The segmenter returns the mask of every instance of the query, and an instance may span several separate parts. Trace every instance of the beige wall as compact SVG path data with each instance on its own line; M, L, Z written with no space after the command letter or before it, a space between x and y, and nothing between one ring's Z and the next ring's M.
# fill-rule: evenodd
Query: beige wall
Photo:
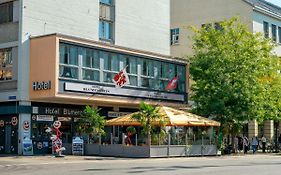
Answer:
M49 36L40 38L35 38L31 39L30 44L30 79L29 86L30 98L31 100L36 99L38 99L46 97L54 97L57 90L56 91L58 80L56 75L58 70L56 67L58 66L57 62L57 40L56 36L52 35L53 36ZM42 82L42 81L46 82L50 80L51 82L51 89L47 90L33 90L32 85L33 82Z
M249 27L252 32L252 6L246 3L242 0L171 0L171 28L180 28L180 37L178 45L171 46L171 55L179 57L186 57L186 55L190 55L192 52L192 47L191 38L193 34L191 31L190 26L194 26L197 28L201 27L202 24L218 22L225 20L223 19L228 19L234 16L240 16L241 20L245 22Z

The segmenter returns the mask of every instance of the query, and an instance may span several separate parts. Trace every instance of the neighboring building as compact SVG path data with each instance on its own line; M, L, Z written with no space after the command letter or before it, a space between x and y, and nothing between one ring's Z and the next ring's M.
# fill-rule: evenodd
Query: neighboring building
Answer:
M189 27L194 25L197 29L207 25L219 28L219 23L225 19L229 19L234 16L239 16L241 21L248 26L249 30L255 33L259 32L263 33L265 38L271 38L272 42L276 43L276 47L274 51L276 55L281 56L281 7L276 6L263 0L171 0L171 29L170 33L171 55L178 57L185 57L192 54L192 39L193 33ZM274 133L273 131L274 125L273 121L267 121L262 129L263 131L259 133L264 133L268 139L272 139ZM257 122L254 121L249 123L248 128L244 133L247 134L251 137L258 134L258 126ZM281 124L279 127L281 132Z
M101 108L101 113L108 117L136 111L141 100L153 104L166 105L178 107L183 106L187 101L186 81L187 73L185 61L170 56L169 34L170 24L170 0L164 0L151 1L147 0L87 0L77 1L71 0L0 0L0 153L15 153L22 154L22 142L25 137L33 140L34 153L43 154L48 152L48 146L49 138L44 130L56 120L62 121L63 141L68 150L72 137L75 133L75 121L80 117L85 105ZM122 88L115 88L112 80L115 74L126 67L130 80L130 84ZM166 91L165 88L169 81L177 75L179 79L177 88L171 91Z

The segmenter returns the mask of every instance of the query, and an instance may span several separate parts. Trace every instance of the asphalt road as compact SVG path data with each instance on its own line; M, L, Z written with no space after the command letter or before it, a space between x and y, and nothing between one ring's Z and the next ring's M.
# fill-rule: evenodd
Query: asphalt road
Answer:
M168 175L176 175L180 174L189 175L263 175L281 175L281 156L271 155L248 155L246 156L233 156L213 157L169 158L136 159L108 158L100 158L92 157L85 161L85 157L76 157L68 156L64 158L54 158L50 156L40 157L0 157L0 175L78 175L117 175L130 174L141 175L145 174Z

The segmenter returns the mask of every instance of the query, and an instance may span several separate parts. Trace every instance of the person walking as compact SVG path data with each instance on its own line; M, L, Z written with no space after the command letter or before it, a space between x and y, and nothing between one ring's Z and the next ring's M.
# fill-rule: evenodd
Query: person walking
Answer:
M254 136L252 139L252 147L253 153L254 155L257 150L258 146L258 140L257 136Z
M245 137L244 135L243 140L243 144L244 154L247 154L249 145L249 141L246 135Z
M262 152L265 153L266 146L266 142L267 140L265 136L263 134L261 139L262 145Z

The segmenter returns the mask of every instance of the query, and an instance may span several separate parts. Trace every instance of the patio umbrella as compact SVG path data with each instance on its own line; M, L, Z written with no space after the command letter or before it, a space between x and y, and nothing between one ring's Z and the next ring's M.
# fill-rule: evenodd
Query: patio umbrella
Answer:
M202 117L188 112L172 108L164 106L161 106L159 112L163 115L166 126L220 126L219 122ZM142 125L136 120L131 117L138 112L137 112L130 114L116 118L107 121L106 124L108 126L138 126ZM155 120L154 125L160 125L159 121Z

